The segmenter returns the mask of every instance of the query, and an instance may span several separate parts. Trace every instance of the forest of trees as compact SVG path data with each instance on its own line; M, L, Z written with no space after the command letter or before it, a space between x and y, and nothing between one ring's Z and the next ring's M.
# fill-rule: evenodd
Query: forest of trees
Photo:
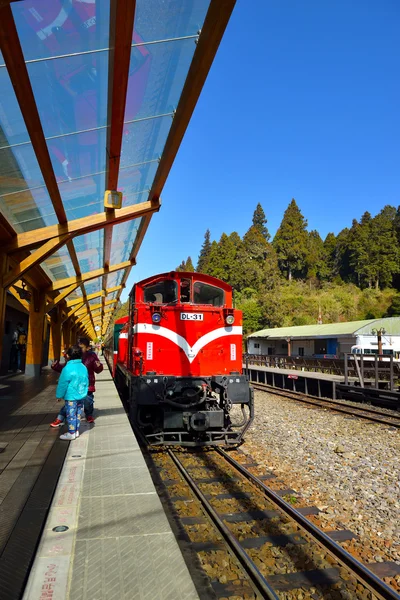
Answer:
M218 277L234 287L235 306L244 311L244 327L245 333L268 327L316 323L320 311L324 322L332 322L400 315L400 209L387 205L374 217L366 211L358 222L354 219L350 228L345 228L336 236L330 232L323 241L317 230L307 231L307 222L293 198L284 215L275 237L271 240L263 207L259 203L254 212L251 226L242 238L235 232L229 234L223 233L218 241L212 241L210 231L206 230L196 269L190 256L177 267L178 271L196 271Z

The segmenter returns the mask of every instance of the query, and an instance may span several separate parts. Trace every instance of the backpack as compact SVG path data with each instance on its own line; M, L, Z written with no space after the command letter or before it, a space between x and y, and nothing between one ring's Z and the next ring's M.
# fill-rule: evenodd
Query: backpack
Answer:
M17 340L17 344L20 345L26 345L27 337L25 333L21 332L19 332Z

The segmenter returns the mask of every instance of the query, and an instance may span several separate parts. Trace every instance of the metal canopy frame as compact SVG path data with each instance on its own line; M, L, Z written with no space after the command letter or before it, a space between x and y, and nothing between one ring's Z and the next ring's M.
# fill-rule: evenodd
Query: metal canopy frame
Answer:
M235 0L204 0L206 13L202 20L201 31L159 40L135 38L135 15L143 9L143 0L110 0L108 49L103 48L83 50L70 56L108 52L106 139L105 143L106 153L105 171L96 169L90 176L105 176L104 190L118 190L120 173L129 169L156 168L149 188L131 193L138 203L125 205L120 209L108 209L70 220L61 190L62 183L83 179L88 175L63 180L56 176L48 144L50 139L82 135L95 129L104 130L104 126L50 136L45 132L31 77L31 63L49 60L66 60L62 54L36 59L24 56L24 45L15 19L14 8L25 3L0 0L0 46L6 69L29 139L14 145L10 139L8 145L0 144L0 151L12 152L12 148L31 144L43 181L41 188L48 194L54 214L53 223L29 230L17 230L6 211L0 215L0 239L1 293L9 289L15 294L14 285L22 279L34 290L45 294L45 313L60 308L62 312L61 322L78 328L95 338L97 323L104 334L127 281L153 214L160 209L160 196L235 4ZM142 52L137 60L150 63L148 47L159 47L164 43L193 43L197 42L175 110L166 109L142 118L127 118L126 112L134 52ZM161 123L164 119L171 119L171 124L157 162L153 156L139 163L123 164L124 129L147 123ZM83 272L74 240L97 231L103 231L103 244L100 268ZM132 222L137 219L138 223L132 249L127 259L112 265L113 231L119 224ZM51 277L43 262L65 246L65 260L71 263L75 275ZM88 292L86 285L98 278L101 283L98 291ZM109 285L110 274L122 272L115 285ZM183 5L197 6L197 0L182 0ZM16 198L30 189L28 184L21 192L11 192ZM95 298L99 299L98 304L89 304ZM144 137L149 146L151 141ZM0 201L3 196L0 187ZM76 296L79 289L82 295Z

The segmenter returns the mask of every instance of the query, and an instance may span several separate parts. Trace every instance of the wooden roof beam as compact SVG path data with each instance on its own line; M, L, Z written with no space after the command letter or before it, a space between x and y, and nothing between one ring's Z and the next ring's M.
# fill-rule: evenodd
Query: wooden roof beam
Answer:
M124 122L132 45L136 0L111 0L110 7L109 47L110 47L108 66L108 96L107 135L106 146L107 152L106 175L106 190L117 190ZM111 250L113 226L106 226L104 230L103 263L105 269L110 265ZM103 289L107 289L107 272L103 277ZM106 208L106 213L113 216L116 211Z
M104 273L104 268L103 268L85 273L79 276L74 276L53 282L47 289L47 292L55 291L64 288L73 284L77 283L78 285L97 278L102 276ZM132 261L128 260L109 267L108 273L112 273L122 269L125 269L133 265Z
M117 286L115 286L111 288L90 294L87 295L87 299L89 300L97 298L97 297L106 296L114 292L121 290L124 287L121 285ZM77 304L82 301L79 299L74 299L76 300L67 301L66 305L69 307L75 306Z
M3 279L2 284L5 289L14 283L24 275L29 270L36 265L42 262L66 243L70 237L67 233L56 237L49 240L27 257L15 266Z
M32 248L52 239L66 235L73 236L80 235L101 229L110 224L117 224L126 222L159 210L161 205L157 199L155 202L148 201L125 207L115 211L115 215L110 215L101 213L69 221L64 224L53 225L18 234L11 241L0 248L0 251L9 254L22 249Z

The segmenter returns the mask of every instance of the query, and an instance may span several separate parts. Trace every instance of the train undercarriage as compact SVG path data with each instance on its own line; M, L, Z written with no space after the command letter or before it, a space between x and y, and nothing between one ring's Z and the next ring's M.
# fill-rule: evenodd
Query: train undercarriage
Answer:
M116 382L127 403L131 422L141 433L149 445L208 446L212 445L235 446L240 445L244 435L253 420L254 412L253 390L245 376L238 373L222 376L200 377L181 377L158 375L154 373L136 377L118 364L116 375Z

